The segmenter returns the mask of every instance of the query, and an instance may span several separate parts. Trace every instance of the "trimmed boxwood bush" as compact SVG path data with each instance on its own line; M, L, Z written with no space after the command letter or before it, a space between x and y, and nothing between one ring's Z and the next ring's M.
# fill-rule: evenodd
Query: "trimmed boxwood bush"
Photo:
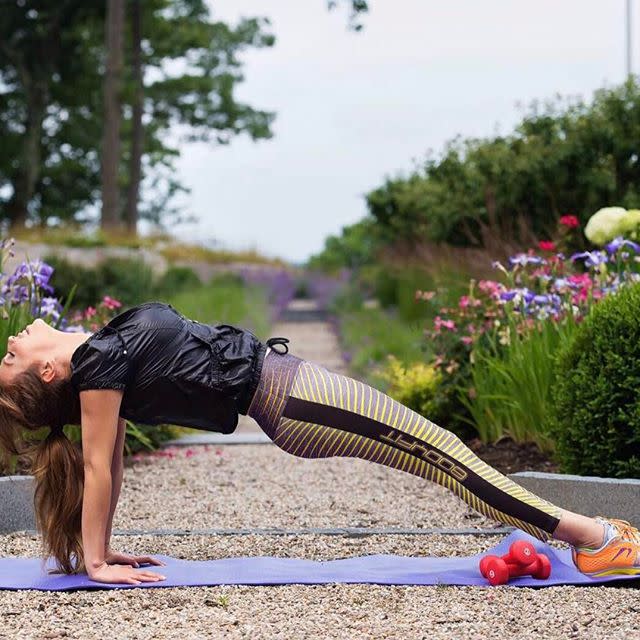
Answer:
M625 286L596 305L568 343L560 350L557 360L558 373L557 382L552 392L552 408L546 428L556 443L556 455L564 471L577 474L616 477L640 477L640 284Z

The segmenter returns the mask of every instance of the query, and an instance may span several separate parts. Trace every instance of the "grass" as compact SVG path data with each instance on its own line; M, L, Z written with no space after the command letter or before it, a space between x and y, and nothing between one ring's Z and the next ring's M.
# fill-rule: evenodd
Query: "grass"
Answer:
M552 386L555 378L555 355L560 347L569 340L577 325L570 319L561 324L550 321L540 322L537 328L527 332L525 336L514 339L514 324L510 326L510 342L508 348L501 348L496 344L488 348L475 350L473 355L472 380L475 397L471 398L461 393L461 400L470 411L473 425L478 431L483 442L494 442L505 435L517 442L535 442L542 451L552 452L555 446L544 433L543 428L550 407Z
M380 309L362 309L342 312L340 316L341 339L344 349L351 353L350 369L353 375L380 389L385 389L388 383L377 370L380 365L386 365L386 359L389 354L393 354L404 362L413 362L417 360L424 360L425 356L421 349L424 345L422 321L409 323L400 319L396 311Z
M342 348L351 354L350 370L353 374L382 390L386 389L389 383L379 372L385 366L388 355L394 355L404 364L430 360L434 354L424 336L424 331L431 326L441 307L457 305L460 296L468 292L469 276L459 270L449 269L438 270L433 264L429 270L410 264L404 265L398 264L378 273L378 293L386 305L376 308L363 308L358 290L345 290L332 306L332 310L339 318ZM436 297L428 301L414 299L417 289L437 291ZM390 300L395 300L397 304L388 304Z
M182 290L163 298L186 316L200 322L211 324L231 324L251 331L261 339L265 339L270 329L269 310L266 294L263 288L243 285L232 278L221 276L213 279L207 284Z

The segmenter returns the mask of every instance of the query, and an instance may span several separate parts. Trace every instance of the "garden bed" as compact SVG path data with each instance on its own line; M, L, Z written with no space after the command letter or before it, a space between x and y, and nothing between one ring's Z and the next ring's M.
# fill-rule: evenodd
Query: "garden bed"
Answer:
M540 451L534 443L516 443L510 438L501 439L494 444L485 444L476 438L465 443L479 458L505 475L520 471L536 471L550 473L560 473L559 466L546 455Z

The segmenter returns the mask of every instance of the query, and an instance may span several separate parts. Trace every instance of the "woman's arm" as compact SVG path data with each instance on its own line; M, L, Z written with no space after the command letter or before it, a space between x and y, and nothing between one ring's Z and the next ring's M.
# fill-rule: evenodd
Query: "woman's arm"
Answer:
M121 489L123 477L123 454L126 429L126 423L124 419L119 416L118 421L117 433L111 465L111 474L112 482L110 508L105 539L105 554L109 549L111 536L113 517L115 512Z
M112 478L112 465L119 432L119 412L123 394L122 390L106 389L93 389L80 391L81 410L82 446L84 465L84 485L82 515L82 542L86 572L90 579L99 582L137 584L144 582L164 580L164 576L148 570L137 570L132 567L118 564L108 564L105 543L110 517L110 509L115 482ZM163 564L148 557L142 557L135 562L152 562L156 564Z
M105 564L105 539L108 524L113 482L111 472L111 468L117 436L118 416L123 392L118 390L106 389L80 391L81 409L82 447L84 466L84 484L82 518L82 535L85 564L89 575Z

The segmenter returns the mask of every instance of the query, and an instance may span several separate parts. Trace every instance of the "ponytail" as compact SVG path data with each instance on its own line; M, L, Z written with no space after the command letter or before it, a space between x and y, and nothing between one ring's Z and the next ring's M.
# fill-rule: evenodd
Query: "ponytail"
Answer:
M56 563L56 573L85 573L81 526L84 468L80 444L71 442L62 428L67 424L80 424L80 404L79 395L67 379L44 382L34 366L17 376L13 382L0 389L0 463L7 464L11 456L16 456L34 476L34 507L37 531L42 534L41 557L44 565L48 556L53 556ZM46 437L35 443L26 437L43 428L51 429Z

